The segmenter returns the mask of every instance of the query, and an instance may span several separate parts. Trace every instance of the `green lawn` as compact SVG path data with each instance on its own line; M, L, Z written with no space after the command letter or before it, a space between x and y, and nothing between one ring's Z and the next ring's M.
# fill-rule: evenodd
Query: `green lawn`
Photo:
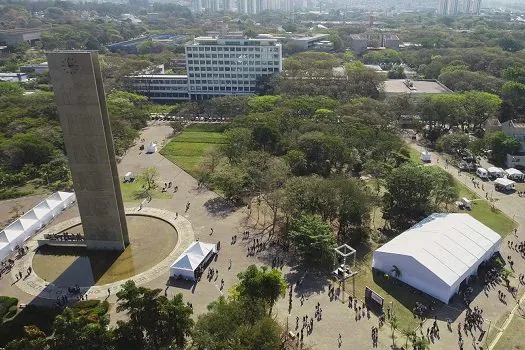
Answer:
M492 229L498 233L503 237L512 232L516 225L513 220L496 208L492 209L489 201L480 198L465 185L457 180L457 184L459 188L460 198L465 197L473 200L472 210L466 212L476 219Z
M410 146L408 146L409 154L410 154L410 158L413 162L417 164L421 164L423 163L421 160L421 152L417 150Z
M525 318L520 317L519 313L514 315L512 320L494 348L496 350L525 350L525 344L523 341L523 332L525 329Z
M138 181L130 183L121 183L121 190L124 203L125 202L136 202L142 200L148 196L142 188L142 184ZM168 192L162 192L157 189L149 192L152 198L157 198L166 199L171 198L172 194Z
M224 136L223 131L225 126L222 124L193 124L185 128L183 132L172 139L160 152L165 157L182 168L191 175L195 177L199 165L207 152L214 147L218 146L224 142Z
M393 282L391 278L385 278L383 273L376 273L374 277L371 267L371 254L360 263L359 271L355 278L355 295L362 300L364 300L364 293L365 287L369 287L384 298L384 309L386 314L387 306L394 313L399 322L399 329L415 329L419 324L419 319L413 317L412 310L416 306L416 302L420 302L426 305L432 300L436 301L440 306L443 303L423 293L416 293L415 289L399 281ZM348 279L345 288L351 295L352 289L352 279Z

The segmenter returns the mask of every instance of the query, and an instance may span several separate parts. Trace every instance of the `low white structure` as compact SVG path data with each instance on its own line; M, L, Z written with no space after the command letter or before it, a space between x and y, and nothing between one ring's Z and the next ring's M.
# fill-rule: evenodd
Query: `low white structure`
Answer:
M131 172L127 172L124 177L124 181L127 182L133 182L135 179L135 177L133 173Z
M157 151L157 144L153 142L150 142L147 147L147 148L146 152L149 153L156 153Z
M490 177L495 178L499 178L504 177L506 173L502 168L494 167L489 167L487 170Z
M6 227L0 233L0 261L6 258L11 252L15 250L16 246L20 245L52 220L57 215L73 203L75 202L76 198L75 194L71 192L56 192L51 195Z
M426 162L426 163L431 162L431 154L426 150L422 152L421 153L420 157L421 161Z
M499 178L495 180L494 181L494 185L496 190L510 191L515 189L515 182L509 179L505 178Z
M461 283L476 273L480 264L488 259L495 253L499 251L501 236L468 214L454 213L435 213L426 218L375 251L373 257L372 267L388 274L399 271L398 279L448 304L451 297L458 292Z
M485 169L481 167L478 167L476 170L476 172L477 176L483 179L487 179L488 177L488 171Z
M505 171L508 179L515 180L523 180L525 175L521 171L514 168L510 168L506 170Z
M195 241L188 247L170 267L170 277L181 278L188 280L196 280L196 271L211 259L217 251L216 245L214 244L206 243Z

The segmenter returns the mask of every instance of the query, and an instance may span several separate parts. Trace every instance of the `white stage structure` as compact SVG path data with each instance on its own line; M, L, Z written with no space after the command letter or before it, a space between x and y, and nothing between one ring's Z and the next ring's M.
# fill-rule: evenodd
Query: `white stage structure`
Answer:
M217 251L216 245L214 244L206 243L195 241L188 247L170 267L170 277L181 278L188 280L195 280L196 278L195 273L197 269L205 264L212 258Z
M56 192L51 195L6 227L0 233L0 261L6 258L13 251L17 245L22 245L25 241L51 221L56 216L69 206L75 202L76 198L75 194L71 192Z
M458 292L461 283L476 273L480 264L493 256L499 249L501 238L499 234L467 214L457 213L435 213L426 218L375 251L373 257L372 267L390 275L397 274L396 278L411 286L447 303L454 294Z

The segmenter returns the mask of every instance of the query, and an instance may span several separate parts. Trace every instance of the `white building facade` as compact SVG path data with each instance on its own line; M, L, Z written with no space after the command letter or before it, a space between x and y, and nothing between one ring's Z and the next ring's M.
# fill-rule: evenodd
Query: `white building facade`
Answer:
M149 97L152 102L165 103L189 100L188 87L188 77L184 75L143 74L145 75L136 75L128 77L129 88L134 91L145 96Z
M185 46L186 65L188 76L189 99L198 100L227 95L247 95L256 93L256 84L262 77L282 72L282 46L276 39L249 39L242 37L198 37Z

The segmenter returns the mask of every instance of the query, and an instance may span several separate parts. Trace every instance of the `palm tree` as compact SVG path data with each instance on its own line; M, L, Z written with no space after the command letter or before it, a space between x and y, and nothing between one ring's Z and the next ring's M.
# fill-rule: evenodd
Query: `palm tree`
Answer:
M430 344L428 340L424 337L417 337L417 336L414 338L413 345L416 350L426 350L430 349Z
M400 278L402 274L400 268L395 265L393 265L392 268L391 272L395 278L399 279Z
M393 316L390 320L390 324L392 332L392 336L393 346L395 346L395 332L398 328L399 326L399 322L397 318L398 317Z
M411 340L413 341L417 335L416 336L416 332L412 329L408 328L403 328L401 331L404 336L406 336L405 350L406 349L408 348L408 341Z

